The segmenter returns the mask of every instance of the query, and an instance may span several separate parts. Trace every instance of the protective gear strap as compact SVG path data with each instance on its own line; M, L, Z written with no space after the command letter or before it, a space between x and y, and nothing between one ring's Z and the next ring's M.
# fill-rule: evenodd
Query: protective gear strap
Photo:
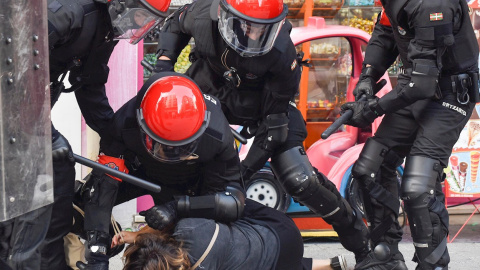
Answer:
M397 215L400 204L399 200L391 200L395 197L393 195L379 184L373 181L369 186L363 187L364 191L364 195L366 198L371 197L373 198L386 207L395 214L395 218L397 218ZM377 242L385 233L391 226L395 221L389 216L384 219L380 224L372 228L371 237L373 243ZM373 208L369 199L364 202L366 213L370 220L373 220L373 214L374 216Z
M390 152L387 147L371 138L368 138L358 159L355 163L352 169L352 175L363 183L364 196L365 200L364 201L366 213L370 220L373 220L374 213L369 197L376 199L380 203L384 205L394 213L397 213L399 208L399 200L392 200L393 195L379 184L374 181L386 157L399 157L394 154L387 154ZM378 240L390 227L392 222L391 218L386 218L382 223L372 230L372 239ZM400 162L396 158L394 164Z
M387 207L395 213L397 212L400 206L400 204L398 200L393 200L391 199L395 196L388 191L379 184L378 183L374 183L366 188L370 191L369 192L370 196L374 198L379 202L386 206Z
M227 186L225 191L219 192L213 195L197 196L193 197L185 196L180 197L177 204L177 213L179 217L183 218L187 217L212 219L221 222L231 222L237 220L242 216L245 205L245 195L240 188L233 186Z
M435 249L431 254L424 259L424 261L431 264L435 264L436 263L440 260L444 253L447 248L447 238L445 237L442 241Z
M130 172L129 171L125 164L125 160L122 158L117 158L100 153L98 157L98 163L99 163L108 167L114 169L118 171L123 172L128 174ZM110 177L122 183L122 179L106 174Z

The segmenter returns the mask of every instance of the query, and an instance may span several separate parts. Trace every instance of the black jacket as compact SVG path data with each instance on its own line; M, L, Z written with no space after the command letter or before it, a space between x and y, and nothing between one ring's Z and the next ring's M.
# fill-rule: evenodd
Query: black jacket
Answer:
M382 75L399 55L406 72L400 76L408 77L404 81L409 81L414 62L429 61L434 63L439 72L438 81L456 74L478 71L478 60L479 50L469 16L467 3L463 0L435 0L423 1L401 0L383 0L384 11L391 25L383 23L379 20L376 25L366 50L364 64L370 64ZM400 98L408 85L397 85L397 87L379 100L379 104L386 113L393 111L417 101L413 98L405 101Z
M100 151L107 155L116 157L123 156L131 174L143 176L149 181L158 183L162 186L180 187L187 185L197 189L198 195L223 191L228 183L240 183L240 174L238 154L230 128L221 110L219 100L204 94L207 109L211 114L209 124L204 134L200 136L197 148L194 152L199 158L177 163L164 163L157 160L148 153L142 142L140 129L136 117L136 111L150 83L155 80L155 74L142 88L137 95L121 107L114 115L109 135L101 138Z
M107 63L117 41L113 41L113 31L107 9L107 5L98 3L93 0L48 0L48 16L50 79L54 83L51 88L52 107L60 93L61 89L57 88L59 76L70 70L69 81L72 86L69 91L75 91L76 98L83 116L90 127L101 135L105 130L109 121L113 115L113 111L108 102L104 85L107 81L109 70Z

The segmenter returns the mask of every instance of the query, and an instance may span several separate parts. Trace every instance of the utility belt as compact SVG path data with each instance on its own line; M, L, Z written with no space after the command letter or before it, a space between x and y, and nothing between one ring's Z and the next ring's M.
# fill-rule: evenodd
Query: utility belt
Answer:
M461 104L466 104L469 102L476 103L480 102L479 85L479 72L469 72L465 73L449 76L451 77L440 77L438 82L441 92L444 93L452 92L456 95L457 101Z

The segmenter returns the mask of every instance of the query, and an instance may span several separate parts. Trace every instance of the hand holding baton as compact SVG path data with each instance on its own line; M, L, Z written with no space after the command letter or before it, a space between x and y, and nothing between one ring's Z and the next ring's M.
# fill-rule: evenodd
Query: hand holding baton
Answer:
M347 110L328 127L321 135L321 139L326 139L331 135L351 118L353 114L353 110ZM367 100L367 99L366 95L364 95L357 101L363 101Z
M158 193L161 191L161 187L158 185L136 177L113 169L89 159L83 157L76 154L74 154L75 161L90 168L101 171L103 173L119 178L124 181L142 188Z
M326 139L350 119L353 115L353 111L351 110L347 110L328 127L321 135L321 139ZM386 79L381 79L373 88L373 93L374 95L380 91L387 83ZM367 95L363 94L357 101L366 101L367 99Z

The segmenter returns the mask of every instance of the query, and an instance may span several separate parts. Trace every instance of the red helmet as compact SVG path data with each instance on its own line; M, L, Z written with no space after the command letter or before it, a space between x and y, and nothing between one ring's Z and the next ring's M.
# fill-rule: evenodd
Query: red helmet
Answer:
M170 0L109 0L109 12L114 30L116 39L129 39L130 44L136 44L142 39L167 16L167 12L170 5Z
M283 24L289 8L284 4L282 0L264 0L260 1L242 0L219 0L219 4L218 8L215 6L211 8L217 8L217 13L214 19L218 19L218 25L220 33L227 44L242 56L245 57L259 56L268 53L272 48L280 30Z
M142 139L148 152L158 159L165 162L177 162L188 159L192 155L196 148L199 138L203 133L208 125L210 113L207 111L203 95L197 85L189 78L183 75L175 73L162 73L161 77L155 80L148 88L141 102L140 107L137 111L137 119L142 131Z

